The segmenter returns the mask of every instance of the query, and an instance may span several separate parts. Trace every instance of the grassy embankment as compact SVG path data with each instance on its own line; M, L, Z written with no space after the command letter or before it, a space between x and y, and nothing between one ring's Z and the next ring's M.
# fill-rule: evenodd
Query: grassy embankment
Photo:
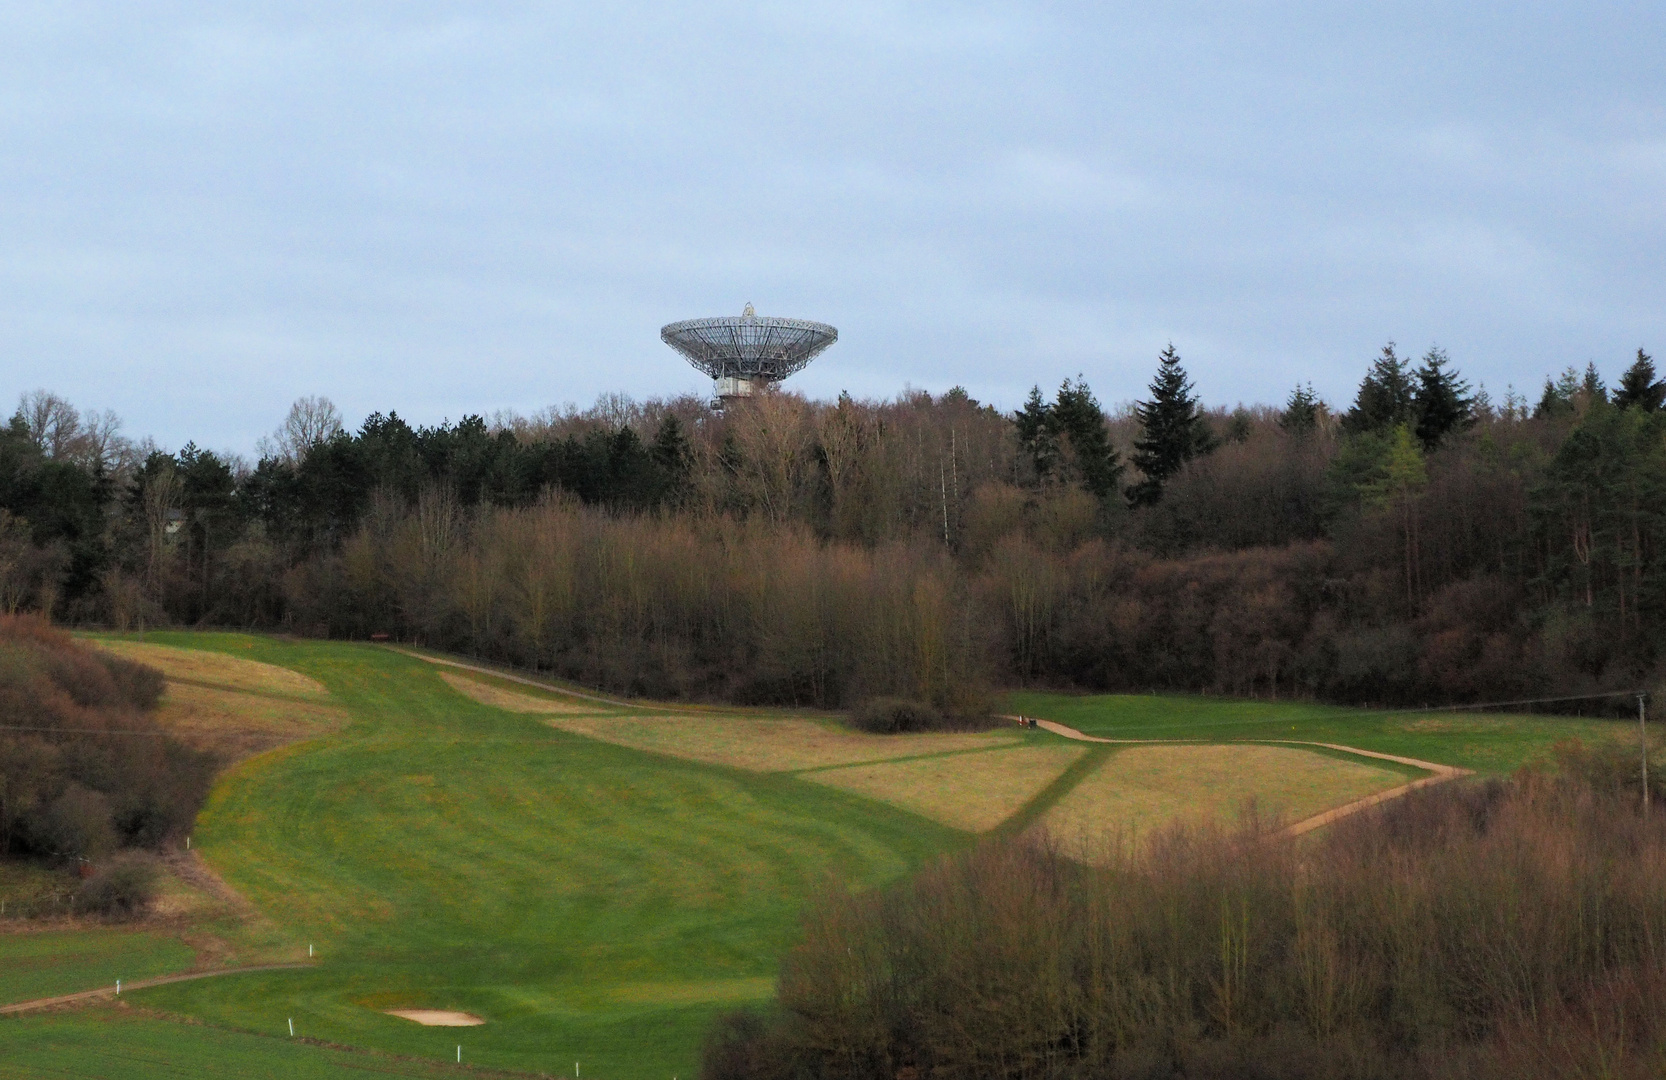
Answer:
M214 1024L178 1029L177 1062L207 1061L254 1033L278 1037L293 1016L300 1035L443 1061L463 1042L465 1061L533 1071L566 1070L575 1059L600 1078L689 1074L705 1022L716 1009L769 995L777 957L794 935L797 911L828 875L858 887L891 879L968 840L968 831L1027 823L1065 802L1083 779L1104 787L1118 753L1031 734L866 737L828 727L824 719L767 712L614 707L457 672L369 646L196 634L151 634L149 642L217 651L290 668L316 681L352 718L345 727L321 722L311 738L252 757L223 776L196 830L196 847L293 942L319 945L317 968L176 984L131 995L137 1003ZM1306 707L1164 699L1092 699L1015 695L1011 708L1109 736L1155 738L1315 738L1461 764L1477 760L1475 744L1503 761L1529 744L1500 728L1472 732L1468 743L1429 743L1440 731L1383 732L1380 719ZM1314 809L1347 800L1362 783L1293 750ZM377 1011L399 1006L468 1009L491 1022L462 1031L420 1028ZM54 1047L70 1020L14 1019L15 1046ZM1251 793L1288 801L1277 770L1249 769ZM127 1027L137 1045L164 1046L169 1027ZM270 1040L249 1043L276 1064L298 1048ZM1399 784L1405 773L1386 767L1363 786Z

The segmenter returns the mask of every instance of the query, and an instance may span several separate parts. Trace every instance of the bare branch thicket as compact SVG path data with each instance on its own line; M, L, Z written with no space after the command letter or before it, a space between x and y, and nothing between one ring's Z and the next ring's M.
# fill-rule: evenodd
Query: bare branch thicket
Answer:
M292 405L282 425L270 436L261 439L257 445L258 453L263 457L272 457L291 463L299 462L311 448L326 442L344 429L340 411L327 397L315 395L298 398Z
M733 476L738 490L748 506L762 513L767 520L781 525L788 520L810 464L813 434L807 403L795 395L777 392L760 394L737 404L731 411L733 415L729 428L740 456L733 466Z
M81 431L81 418L79 412L65 399L44 389L37 389L23 395L20 401L18 413L27 425L30 438L46 457L53 459L65 457Z
M168 536L168 527L179 511L183 492L183 485L173 468L169 467L152 476L145 482L142 498L148 541L147 582L156 600L161 602L162 572Z

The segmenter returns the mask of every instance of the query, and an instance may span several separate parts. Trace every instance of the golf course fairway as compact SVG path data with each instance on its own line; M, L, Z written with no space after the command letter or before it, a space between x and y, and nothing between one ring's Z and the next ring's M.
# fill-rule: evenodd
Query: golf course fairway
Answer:
M1316 705L1128 695L1008 694L1006 710L1066 722L1100 738L1174 740L1191 746L1083 745L1034 728L937 735L867 736L806 713L616 704L375 645L167 631L125 648L168 663L184 732L212 740L216 721L249 728L229 744L294 739L243 759L220 776L194 830L192 850L253 908L239 930L231 914L204 928L236 946L219 962L198 955L195 968L300 960L303 968L239 972L130 990L116 1003L0 1018L0 1078L221 1072L286 1080L350 1068L410 1076L466 1068L624 1080L694 1076L706 1027L719 1011L770 1000L781 954L795 941L799 914L819 889L864 888L895 879L988 831L1075 820L1073 835L1207 809L1230 818L1222 791L1308 814L1425 773L1313 743L1321 741L1502 773L1544 754L1556 738L1615 738L1612 722L1558 718L1375 713ZM0 997L11 1002L194 966L165 923L0 936ZM426 1027L388 1010L453 1010L485 1021L472 1027ZM1167 773L1138 766L1156 758L1181 762Z
M323 683L353 718L343 730L249 759L221 778L197 825L194 846L240 893L318 957L313 969L236 975L159 987L130 995L131 1003L247 1032L286 1037L291 1017L297 1036L451 1062L460 1043L465 1063L518 1070L627 1078L692 1075L705 1025L716 1011L770 997L777 963L805 899L828 882L865 887L897 876L966 838L885 805L796 780L656 756L560 732L537 719L477 704L448 687L432 665L387 649L329 642L288 642L235 635L151 634L147 641L226 651L294 669ZM488 1019L478 1028L427 1028L383 1013L401 1007L463 1010Z

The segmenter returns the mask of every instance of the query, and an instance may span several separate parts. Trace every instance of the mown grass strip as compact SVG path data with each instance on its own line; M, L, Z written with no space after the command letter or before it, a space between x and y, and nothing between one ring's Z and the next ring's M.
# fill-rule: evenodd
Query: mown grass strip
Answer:
M1109 759L1120 748L1103 744L1086 744L1087 751L1033 798L994 830L991 835L1008 835L1020 833L1033 824Z

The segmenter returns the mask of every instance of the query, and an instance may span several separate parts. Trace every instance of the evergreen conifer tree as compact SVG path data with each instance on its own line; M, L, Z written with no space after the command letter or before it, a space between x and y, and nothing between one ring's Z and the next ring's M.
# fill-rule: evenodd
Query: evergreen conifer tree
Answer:
M1042 398L1038 385L1033 387L1024 407L1015 414L1014 420L1019 447L1031 460L1038 479L1044 482L1051 477L1058 467L1060 455L1052 407Z
M1657 412L1666 406L1666 382L1657 379L1653 360L1643 349L1638 348L1635 362L1625 371L1613 396L1613 403L1622 409L1635 407L1645 412Z
M1587 365L1581 384L1581 392L1585 395L1587 403L1598 400L1607 401L1608 397L1607 389L1593 361Z
M1056 440L1060 435L1068 442L1082 486L1100 499L1109 498L1116 490L1123 467L1112 444L1103 411L1083 378L1079 375L1074 385L1068 379L1061 387L1049 414Z
M1456 371L1448 369L1449 359L1440 347L1430 347L1417 371L1413 402L1413 410L1416 418L1415 433L1425 450L1433 450L1448 433L1470 426L1474 421L1474 403L1469 393L1469 387Z
M1301 436L1309 434L1316 430L1319 418L1319 403L1310 383L1305 385L1298 385L1288 398L1286 406L1278 421L1280 427L1290 435Z
M686 490L693 455L689 442L676 415L668 413L663 418L657 430L651 450L651 455L658 472L657 490L653 493L655 502L677 503Z
M1135 443L1134 463L1144 475L1144 479L1128 488L1126 494L1133 505L1154 505L1161 500L1163 484L1193 458L1209 453L1215 448L1215 440L1181 363L1181 359L1171 343L1160 356L1158 374L1150 386L1151 400L1137 403L1137 412L1141 425L1141 434Z
M1409 364L1395 353L1395 344L1391 341L1385 345L1361 384L1354 405L1342 419L1343 429L1350 433L1390 430L1398 425L1411 422L1414 417L1414 384Z
M1576 369L1569 365L1557 379L1553 380L1547 376L1541 398L1533 413L1536 418L1551 417L1572 413L1575 408L1575 400L1581 390L1580 376Z

